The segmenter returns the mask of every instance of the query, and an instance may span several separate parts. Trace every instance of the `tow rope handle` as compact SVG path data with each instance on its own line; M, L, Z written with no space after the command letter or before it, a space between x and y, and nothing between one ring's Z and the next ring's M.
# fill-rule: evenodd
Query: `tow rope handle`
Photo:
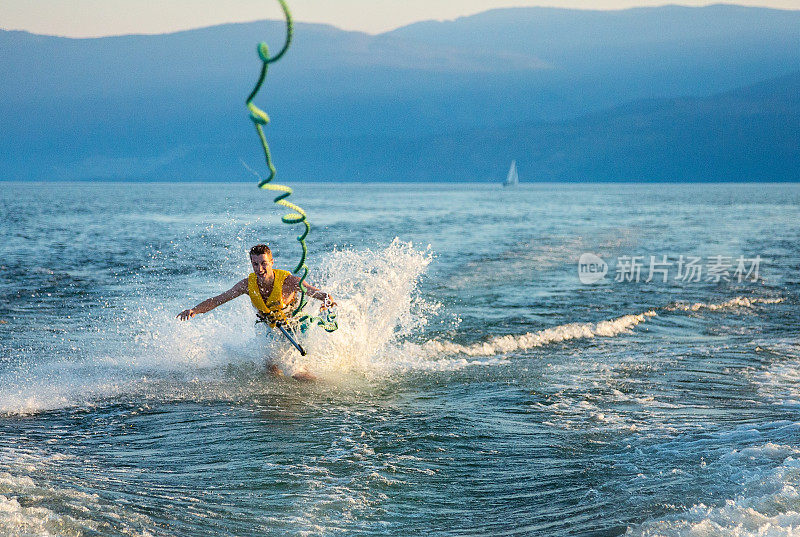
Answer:
M275 325L296 349L300 352L301 356L306 356L306 351L283 326L283 323L279 321Z

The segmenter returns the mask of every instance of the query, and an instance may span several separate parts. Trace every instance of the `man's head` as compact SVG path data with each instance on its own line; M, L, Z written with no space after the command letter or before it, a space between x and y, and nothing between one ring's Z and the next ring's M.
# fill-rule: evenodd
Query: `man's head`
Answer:
M250 258L253 269L256 275L261 277L265 277L269 275L272 269L273 263L273 258L270 248L264 244L258 244L251 248L250 253Z

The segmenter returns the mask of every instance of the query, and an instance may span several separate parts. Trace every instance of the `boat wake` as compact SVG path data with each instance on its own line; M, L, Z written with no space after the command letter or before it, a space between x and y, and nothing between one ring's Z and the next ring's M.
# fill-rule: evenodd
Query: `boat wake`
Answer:
M520 335L507 335L494 337L484 342L471 345L461 345L450 342L428 341L420 346L426 355L433 356L461 354L469 356L491 356L525 350L570 340L600 337L612 337L628 332L637 325L656 315L653 309L640 314L631 314L608 320L601 321L597 323L572 323Z
M800 451L792 443L798 432L798 424L789 422L765 423L762 428L774 435L786 437L787 444L764 441L762 432L752 426L738 428L724 434L729 437L729 445L748 443L748 447L732 449L701 469L714 477L711 487L716 488L726 483L739 483L739 493L715 503L698 503L671 515L654 518L628 528L626 535L633 537L686 537L702 535L759 536L795 536L800 525Z

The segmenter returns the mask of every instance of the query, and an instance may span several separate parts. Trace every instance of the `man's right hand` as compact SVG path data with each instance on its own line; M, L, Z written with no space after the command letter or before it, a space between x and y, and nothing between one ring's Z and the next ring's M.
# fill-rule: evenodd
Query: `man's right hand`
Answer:
M187 309L178 314L177 317L178 318L183 321L193 318L196 314L196 312L192 309Z

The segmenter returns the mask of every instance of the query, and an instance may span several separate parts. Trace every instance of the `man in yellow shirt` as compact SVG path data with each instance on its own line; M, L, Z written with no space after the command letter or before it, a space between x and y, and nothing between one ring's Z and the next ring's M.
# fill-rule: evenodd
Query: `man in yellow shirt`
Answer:
M182 320L188 320L198 314L205 313L237 297L248 294L254 306L261 313L265 314L274 326L274 320L291 313L290 309L298 298L300 278L286 271L272 268L274 263L271 251L267 245L260 244L253 247L250 251L250 258L254 271L250 276L236 283L231 289L204 301L193 308L182 311L177 317ZM328 307L336 305L330 295L304 282L307 295L322 301Z
M202 302L193 308L184 310L176 316L183 321L193 318L197 314L206 313L223 304L242 295L249 295L260 319L268 323L274 329L278 323L286 324L291 322L291 315L296 306L300 289L300 278L287 271L273 268L273 258L270 248L264 244L259 244L250 249L250 259L254 272L234 285L231 289ZM336 306L330 294L320 290L303 281L307 296L323 301L324 307Z

